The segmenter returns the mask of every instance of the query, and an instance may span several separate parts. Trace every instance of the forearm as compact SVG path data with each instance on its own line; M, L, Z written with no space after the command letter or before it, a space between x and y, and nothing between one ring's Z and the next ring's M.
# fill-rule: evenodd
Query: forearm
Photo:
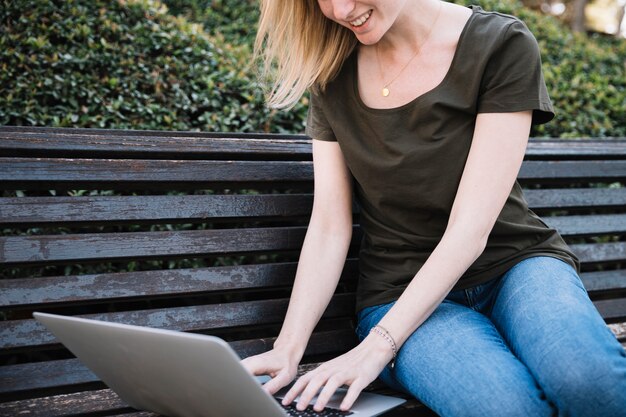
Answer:
M479 114L471 147L451 212L449 222L441 241L398 300L381 321L381 326L387 329L396 340L398 347L429 317L450 291L458 280L483 252L489 235L511 191L522 162L530 128L532 111L524 111L515 113Z
M458 280L480 255L484 249L486 238L485 233L474 230L460 230L456 229L446 233L431 255L394 305L383 318L379 324L387 330L394 338L398 349L415 330L427 319L452 289Z
M286 317L279 335L274 346L284 348L301 357L314 328L318 322L329 303L338 283L345 261L351 238L351 226L344 226L340 231L331 232L332 228L316 224L313 219L304 242L299 261L293 288Z

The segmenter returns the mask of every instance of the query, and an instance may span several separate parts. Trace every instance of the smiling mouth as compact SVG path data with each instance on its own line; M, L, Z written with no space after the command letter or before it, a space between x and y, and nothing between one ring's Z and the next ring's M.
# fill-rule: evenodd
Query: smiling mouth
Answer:
M358 18L354 20L349 22L353 27L359 27L363 25L370 17L372 13L372 10L369 10L367 13Z

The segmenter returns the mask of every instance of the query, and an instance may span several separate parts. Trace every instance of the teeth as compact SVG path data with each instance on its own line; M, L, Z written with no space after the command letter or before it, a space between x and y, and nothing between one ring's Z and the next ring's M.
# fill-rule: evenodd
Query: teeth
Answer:
M356 27L360 26L366 22L369 18L371 14L371 12L370 10L367 14L355 20L350 22L351 25Z

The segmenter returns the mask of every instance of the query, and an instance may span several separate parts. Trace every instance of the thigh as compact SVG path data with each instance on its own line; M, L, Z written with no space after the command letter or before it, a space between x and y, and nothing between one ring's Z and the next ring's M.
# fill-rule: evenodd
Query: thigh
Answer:
M575 270L565 262L552 257L536 257L522 261L505 274L499 284L491 313L491 319L515 354L527 366L550 400L555 403L561 415L582 416L626 416L626 353L605 323L593 304Z
M392 386L397 385L418 399L441 416L531 416L551 415L553 410L542 391L524 365L513 355L496 329L486 316L469 308L445 299L433 313L407 340L399 350L394 370L385 369L381 378ZM363 315L358 327L359 337L363 339L371 327L375 325L390 308L390 304Z

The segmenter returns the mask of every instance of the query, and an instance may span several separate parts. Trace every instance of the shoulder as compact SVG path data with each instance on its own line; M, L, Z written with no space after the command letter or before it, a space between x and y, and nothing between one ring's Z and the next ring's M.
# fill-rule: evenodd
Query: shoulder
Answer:
M475 35L484 39L491 39L497 42L503 43L512 38L525 38L530 41L535 42L537 41L523 20L517 17L512 15L494 11L485 11L479 6L471 6L474 11L473 22L473 29Z
M515 16L499 12L491 11L486 11L478 6L471 6L474 11L472 26L472 36L475 53L489 59L495 55L505 55L510 57L539 56L539 51L538 42L524 21Z
M512 26L520 25L526 27L523 21L518 17L508 14L495 11L488 11L481 8L480 6L473 5L469 6L473 11L475 21L482 27L485 32L492 32L494 31L499 32L508 30Z

